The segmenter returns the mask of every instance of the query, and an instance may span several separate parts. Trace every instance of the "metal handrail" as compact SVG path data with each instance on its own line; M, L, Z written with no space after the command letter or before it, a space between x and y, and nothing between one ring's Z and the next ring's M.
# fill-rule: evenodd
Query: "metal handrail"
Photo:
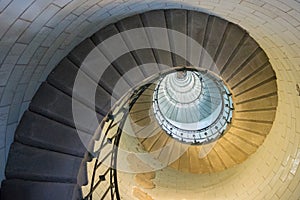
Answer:
M146 84L136 89L138 90L133 91L129 98L117 106L121 106L120 110L119 110L113 114L113 112L110 112L106 120L110 124L104 134L104 136L101 142L100 148L93 153L95 155L96 159L94 166L91 183L90 191L84 198L84 200L93 200L93 193L96 189L101 183L101 182L106 181L105 177L109 172L110 178L110 183L107 189L100 198L104 199L110 190L111 198L112 199L116 198L118 200L120 199L120 197L118 188L116 164L117 166L117 154L119 143L124 125L127 117L131 109L139 97L151 84ZM106 172L100 176L99 180L95 183L95 178L96 172L106 159L108 159L111 154L111 166L107 168ZM113 143L113 149L106 154L104 158L100 159L101 150L108 144L107 140L111 141L108 143ZM112 136L114 137L108 138L109 132L114 126L118 126L117 133ZM123 113L122 119L114 123L116 115ZM126 108L128 109L123 109Z

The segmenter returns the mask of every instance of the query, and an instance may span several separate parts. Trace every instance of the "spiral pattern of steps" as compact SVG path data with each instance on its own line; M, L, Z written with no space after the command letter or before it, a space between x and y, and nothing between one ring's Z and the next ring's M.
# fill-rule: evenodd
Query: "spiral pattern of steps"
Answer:
M233 122L228 132L214 144L210 144L198 146L187 146L169 136L165 131L161 129L159 124L152 112L153 105L143 103L151 101L154 91L153 89L154 86L148 88L133 107L130 113L130 119L131 126L142 144L145 151L152 152L161 150L162 151L167 144L172 143L169 153L158 159L166 166L167 162L169 166L178 170L186 172L199 174L210 173L221 171L238 164L242 162L250 156L262 143L267 135L260 135L247 131L239 131L236 127L236 121ZM256 131L265 131L259 129ZM179 150L184 148L184 150Z
M209 156L198 162L194 162L197 148L192 148L171 165L176 169L189 172L200 173L220 171L244 160L257 149L271 129L275 115L277 103L277 94L276 77L265 53L251 37L242 29L236 25L214 16L194 11L180 10L156 10L130 17L113 24L107 26L82 42L63 59L40 87L23 117L17 129L14 142L11 147L6 168L6 180L2 182L1 193L1 199L6 200L12 199L17 200L25 199L32 200L54 200L81 199L83 195L81 187L88 184L87 162L91 160L81 142L82 137L93 146L99 136L94 135L97 125L87 120L75 125L72 113L72 97L77 103L78 109L87 113L96 111L99 123L111 108L111 99L117 100L130 88L140 81L164 69L164 66L184 66L189 65L186 59L173 53L159 49L141 49L129 52L129 48L133 42L125 34L118 38L118 47L128 49L128 53L114 59L110 54L109 47L98 46L101 58L110 64L99 81L94 72L79 68L89 53L105 40L121 32L135 28L150 27L158 27L172 29L189 36L203 46L213 59L217 67L210 60L205 57L203 52L191 52L191 47L188 42L181 47L188 58L196 54L200 59L199 65L212 71L219 71L222 78L228 85L232 91L235 104L235 111L231 129L214 147ZM94 85L97 89L94 108L90 98L81 94L72 94L75 79L78 72L85 74L84 80L87 85ZM159 149L171 140L160 131L153 136L144 139L142 143L148 151ZM161 35L160 41L152 40L150 31L142 31L139 37L151 44L161 42L167 44L171 51L177 48L174 44L174 37L171 32ZM147 63L156 63L155 67L150 68L144 67L139 68L136 77L130 77L125 74L135 67ZM118 93L114 93L114 87L122 78L124 89ZM135 115L136 121L141 124L150 122ZM94 70L100 70L102 66L95 65ZM80 138L75 128L80 130Z

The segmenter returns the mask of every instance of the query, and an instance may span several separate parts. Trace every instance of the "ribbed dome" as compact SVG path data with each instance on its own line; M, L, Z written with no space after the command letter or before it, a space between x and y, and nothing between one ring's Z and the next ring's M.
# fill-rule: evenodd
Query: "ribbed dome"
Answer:
M153 107L156 119L163 129L171 136L183 142L190 143L196 143L201 144L213 141L220 137L224 132L232 117L232 101L228 89L218 77L207 71L189 71L184 70L175 72L162 76L158 82L153 95Z

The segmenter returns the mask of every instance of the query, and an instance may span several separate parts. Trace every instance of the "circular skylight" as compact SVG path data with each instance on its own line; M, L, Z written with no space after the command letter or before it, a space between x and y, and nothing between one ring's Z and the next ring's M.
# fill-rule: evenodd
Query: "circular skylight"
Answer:
M184 143L199 144L209 143L216 140L223 135L228 125L231 121L233 105L231 95L228 89L220 78L207 71L197 71L189 69L183 69L175 72L167 74L161 77L158 82L153 95L153 107L155 116L158 122L164 131L172 137Z

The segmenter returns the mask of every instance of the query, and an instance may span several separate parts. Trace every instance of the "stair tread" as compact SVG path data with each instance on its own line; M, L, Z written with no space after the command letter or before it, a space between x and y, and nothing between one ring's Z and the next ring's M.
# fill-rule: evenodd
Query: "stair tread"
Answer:
M245 153L235 146L230 142L227 140L223 138L221 138L218 142L222 147L227 153L235 162L236 163L240 163L242 162L248 157L246 153Z
M230 78L227 82L232 88L233 88L243 80L253 74L250 73L252 73L260 68L265 67L266 62L268 66L266 67L272 68L270 64L268 62L268 58L264 51L260 49L259 51L249 63L247 63L243 70L241 70L234 76ZM274 71L271 73L274 74Z
M188 21L187 32L189 37L191 37L191 40L188 40L187 45L187 55L188 61L189 61L195 66L200 66L200 59L199 55L201 55L203 45L205 34L208 19L209 15L205 13L201 13L196 11L188 11ZM192 40L195 40L201 46L200 49L194 45L193 44ZM197 52L198 50L199 54L195 54L191 52Z
M80 70L72 63L68 59L64 59L52 72L47 79L48 82L61 90L65 92L70 96L72 96L79 100L86 105L92 108L95 106L97 111L104 115L110 110L111 104L111 99L112 101L111 95L107 92L101 87L92 79L88 75L84 73ZM80 84L77 85L78 88L75 90L73 89L75 82L76 78L78 79L80 73ZM95 99L91 97L95 95ZM80 88L81 85L85 88Z
M69 53L68 58L74 62L78 67L80 67L82 63L87 56L95 47L95 45L90 38L87 38L78 45Z
M168 31L170 47L171 51L175 54L172 54L173 66L186 66L187 61L185 60L187 53L186 41L186 37L178 37L174 34L173 33L175 32ZM186 10L178 9L179 10L173 9L175 10L166 10L165 13L167 28L170 29L177 31L184 34L185 36L187 33L187 12ZM181 51L182 55L177 54Z
M96 47L105 55L115 68L123 77L129 84L130 86L134 86L141 82L145 78L143 74L140 70L141 69L130 70L137 66L137 64L134 58L125 42L123 38L119 32L119 31L116 25L113 24L108 26L105 29L101 30L93 35L92 40L96 43L100 42L99 43L103 41L103 37L112 36L114 36L114 40L109 42L110 46L106 45L108 43L102 43ZM115 48L115 45L117 45L118 49ZM127 72L130 72L130 77L129 75Z
M209 69L212 64L213 64L214 60L213 60L217 52L218 48L220 48L220 44L224 35L224 33L228 24L228 22L218 17L210 16L209 20L208 21L209 24L207 25L206 34L206 42L205 49L208 55L202 54L201 61L201 66L205 68Z
M140 68L146 76L150 76L155 74L159 72L158 66L155 59L152 49L150 49L151 46L148 40L148 37L146 33L143 29L143 23L140 17L140 15L135 15L130 17L126 18L121 21L119 21L116 25L120 31L122 31L125 43L133 50L134 48L135 50L131 52L133 56L137 62L138 65L140 65ZM133 29L139 29L134 31L139 32L135 34L127 34L126 30L130 30ZM143 47L146 49L141 49L139 48ZM136 46L136 44L138 44L141 46ZM148 64L150 65L145 65Z
M169 137L162 129L160 132L160 136L156 142L154 144L151 149L151 151L156 151L161 149L165 146L167 141L168 141Z
M150 152L152 151L152 148L157 141L157 139L158 141L162 133L160 132L159 132L153 136L147 138L142 141L142 143L145 149Z
M46 83L43 83L40 87L33 99L30 105L30 110L37 112L52 119L54 119L62 123L70 126L75 128L75 124L73 116L72 105L72 98L53 87ZM84 120L77 122L77 127L91 134L93 134L102 120L104 116L97 115L99 122L95 122L95 124L92 124L93 120L90 118L94 116L94 111L74 99L73 101L76 105L76 109L85 116Z
M226 167L223 163L221 159L217 153L214 149L213 147L207 156L209 160L213 170L216 172L225 170L226 168Z
M222 75L223 79L227 81L227 79L241 67L242 67L245 62L246 62L248 58L250 58L253 53L258 49L258 45L250 36L246 36L245 40L237 50L237 52L235 52L234 57L227 63L223 72L222 71Z
M244 36L245 35L245 31L239 27L231 23L229 23L228 28L228 33L224 39L224 43L215 62L215 63L219 70L221 70L226 63L227 63L229 59L232 55L237 47Z
M157 47L159 46L170 47L167 30L158 38L153 38L152 35L151 31L146 31L150 43L153 48L154 46L154 50L153 50L157 63L171 67L172 66L173 66L172 62L171 53L163 50L159 50ZM150 11L142 14L140 15L143 23L144 27L152 27L167 28L166 24L165 15L163 10L153 10L155 11Z
M277 106L277 102L278 98L277 94L273 94L273 95L263 98L255 99L251 101L244 102L236 104L235 106L235 110L240 111L247 110L264 109L273 108Z
M238 137L235 135L231 134L231 132L230 132L226 134L225 139L229 140L230 142L236 146L241 147L241 150L247 154L249 154L249 155L253 153L257 150L257 146L253 145L250 141L249 143L248 140L244 140L239 137Z
M15 136L15 140L25 144L59 152L60 152L77 156L84 157L86 150L76 130L68 126L59 123L29 111L26 111L16 131ZM91 135L86 134L82 133L82 137L84 136L91 139Z
M234 126L242 128L248 130L252 130L259 133L259 134L266 135L267 135L272 127L272 124L270 123L260 123L252 121L241 121L233 119L232 123L233 125Z
M270 94L271 93L273 93L277 91L277 85L276 80L273 79L268 82L264 83L263 84L251 89L252 90L245 91L245 92L238 95L237 93L235 96L236 102L244 101L258 97Z
M82 196L76 196L76 190L80 190L76 184L64 183L43 182L29 181L22 180L16 179L11 180L5 180L2 182L1 193L1 199L4 200L12 200L10 199L19 200L29 199L32 200L54 200L52 199L58 200L77 199L82 198Z
M77 183L77 178L80 166L83 159L70 155L59 153L52 151L36 148L15 142L11 145L10 154L7 162L7 166L5 174L7 179L17 178L35 181L64 182L62 183Z
M235 117L236 119L253 120L260 121L273 122L275 118L276 112L276 110L266 110L264 111L246 112L235 112Z
M199 151L197 147L191 147L188 149L189 153L189 159L190 169L191 173L200 173L198 172L204 169L201 169L201 166L199 158Z
M190 154L189 156L189 151L185 151L181 157L180 156L179 163L179 170L185 172L190 172L190 165L189 160L190 160L189 158Z
M256 134L248 131L239 129L234 127L231 127L230 131L235 135L244 139L245 140L247 140L253 144L257 145L258 146L262 144L265 138L265 136Z
M224 147L220 145L218 141L214 147L215 152L221 157L222 161L226 167L227 168L231 167L232 166L237 164L235 160L233 160L231 156L226 152L227 151L222 148Z

